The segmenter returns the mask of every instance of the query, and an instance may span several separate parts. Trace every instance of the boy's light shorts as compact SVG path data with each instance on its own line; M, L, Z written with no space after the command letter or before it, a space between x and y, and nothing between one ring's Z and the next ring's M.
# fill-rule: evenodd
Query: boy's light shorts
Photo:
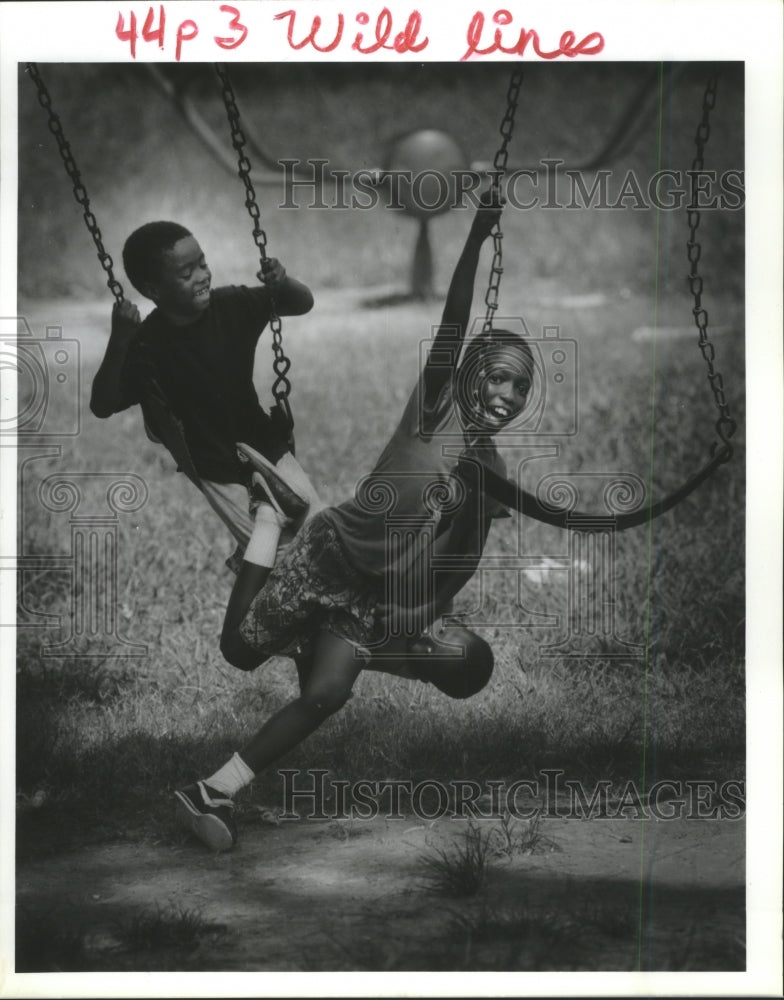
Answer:
M245 486L235 483L224 484L201 480L202 491L210 505L225 524L232 535L243 549L247 544L253 529L254 523L249 511L249 497L248 490Z
M239 570L244 552L254 528L254 518L249 509L250 500L247 486L235 483L218 483L201 479L201 489L208 502L224 523L238 544L236 550L226 562L229 569L236 574ZM300 493L309 500L311 514L323 508L323 504L309 479L292 454L286 453L278 462L276 468L282 468L289 479L293 479ZM253 468L257 452L243 444L243 455ZM291 533L284 532L279 544L283 548L291 538ZM268 461L259 455L260 462ZM264 469L264 465L255 467Z

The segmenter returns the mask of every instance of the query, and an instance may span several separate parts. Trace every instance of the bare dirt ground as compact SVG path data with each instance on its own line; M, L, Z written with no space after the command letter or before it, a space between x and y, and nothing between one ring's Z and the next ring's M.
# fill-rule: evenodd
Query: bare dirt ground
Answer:
M18 865L16 910L44 915L61 927L79 928L83 970L241 971L416 970L740 970L745 966L744 822L710 820L544 819L539 843L529 854L490 855L486 884L471 898L451 898L435 892L423 878L422 858L462 842L466 823L445 818L431 823L415 818L408 820L249 821L241 825L241 841L232 853L211 856L185 834L168 844L108 843ZM154 913L198 916L198 926L189 940L168 941L164 930L130 947L127 928Z

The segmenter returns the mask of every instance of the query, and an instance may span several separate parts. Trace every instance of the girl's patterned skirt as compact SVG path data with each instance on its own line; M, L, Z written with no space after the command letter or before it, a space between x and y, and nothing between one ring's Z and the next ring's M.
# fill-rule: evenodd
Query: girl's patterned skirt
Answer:
M293 653L302 642L308 639L320 628L326 628L356 647L365 648L381 638L382 630L376 620L376 610L383 600L371 584L347 562L336 532L324 511L309 519L278 559L264 587L255 598L240 628L240 635L250 647L267 656Z

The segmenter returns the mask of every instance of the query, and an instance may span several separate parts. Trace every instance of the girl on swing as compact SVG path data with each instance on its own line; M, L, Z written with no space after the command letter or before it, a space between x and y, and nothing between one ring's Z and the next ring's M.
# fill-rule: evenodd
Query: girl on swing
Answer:
M361 669L375 669L432 683L451 696L464 699L486 685L493 668L492 650L481 638L462 626L441 626L440 617L479 564L492 519L508 512L456 472L457 456L476 459L503 476L505 467L491 439L523 411L534 376L534 359L525 340L507 331L488 331L473 340L460 356L470 316L474 283L481 247L501 215L500 195L493 188L483 196L452 278L440 325L424 367L399 424L373 470L358 486L353 500L311 515L269 574L263 562L254 564L256 548L253 535L228 603L221 642L222 655L239 669L252 670L272 654L292 655L297 666L301 694L271 717L240 751L210 777L175 792L180 822L213 851L228 850L236 841L232 797L345 704ZM398 544L390 526L404 522L408 544Z

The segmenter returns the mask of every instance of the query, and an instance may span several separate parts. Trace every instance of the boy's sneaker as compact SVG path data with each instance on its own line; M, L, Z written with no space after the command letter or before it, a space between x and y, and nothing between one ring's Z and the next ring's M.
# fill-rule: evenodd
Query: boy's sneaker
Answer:
M175 792L179 820L182 825L191 832L211 850L217 852L228 850L234 846L237 840L237 831L233 816L234 804L230 798L199 781L195 784Z
M248 509L251 516L255 519L258 508L263 502L271 506L277 515L278 522L282 528L291 523L291 519L284 514L278 502L267 490L265 481L259 473L254 471L251 476L251 484L249 490L249 505Z
M274 509L288 519L296 522L307 514L310 504L275 466L255 450L242 443L237 443L237 451L241 461L250 463L254 471L252 476L253 488L261 487Z

